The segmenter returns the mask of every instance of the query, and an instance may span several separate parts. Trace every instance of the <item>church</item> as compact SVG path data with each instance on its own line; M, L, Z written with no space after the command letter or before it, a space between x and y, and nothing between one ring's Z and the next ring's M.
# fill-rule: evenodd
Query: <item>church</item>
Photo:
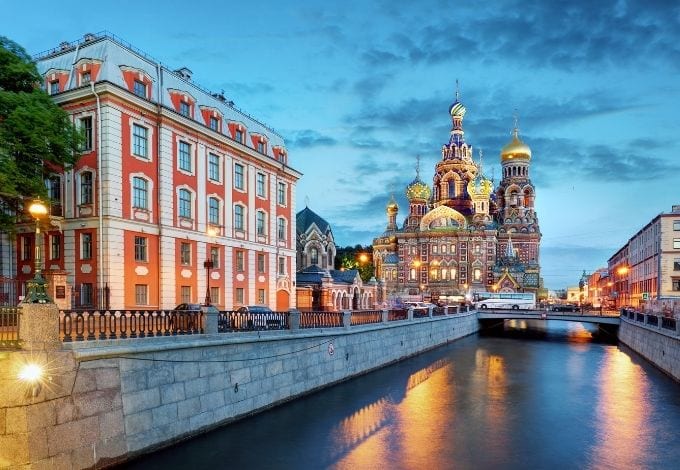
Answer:
M373 240L373 258L377 278L382 282L386 299L419 298L445 302L480 291L521 292L537 292L541 286L539 255L541 234L535 207L535 189L530 178L531 149L520 138L516 121L511 140L499 153L503 176L497 187L483 172L481 150L478 161L473 160L473 147L464 140L463 121L466 111L457 93L455 101L449 108L451 123L450 139L441 147L441 158L435 165L431 186L422 180L418 162L415 179L404 189L410 206L402 224L398 224L399 207L393 197L386 206L387 224L385 232Z

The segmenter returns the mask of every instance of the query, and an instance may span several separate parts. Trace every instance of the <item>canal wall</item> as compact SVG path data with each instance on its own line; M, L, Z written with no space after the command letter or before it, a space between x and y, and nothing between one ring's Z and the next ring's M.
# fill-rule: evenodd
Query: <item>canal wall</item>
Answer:
M14 351L0 356L0 388L11 393L0 394L0 468L88 468L108 466L211 429L240 418L474 333L480 328L475 312L348 327L306 330L287 330L73 343L60 346L33 344L31 351ZM20 366L36 360L46 364L46 377L41 385L21 383L14 379Z
M680 337L677 333L634 321L622 315L618 333L618 340L646 359L680 383Z

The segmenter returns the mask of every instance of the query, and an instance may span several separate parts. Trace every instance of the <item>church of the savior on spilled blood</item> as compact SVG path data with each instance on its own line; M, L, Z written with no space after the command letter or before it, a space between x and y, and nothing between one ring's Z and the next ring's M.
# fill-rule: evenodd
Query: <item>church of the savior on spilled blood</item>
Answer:
M463 119L466 111L457 94L455 102L448 108L452 123L449 141L441 147L441 160L436 163L431 185L421 180L418 165L415 179L405 188L409 204L408 211L401 226L397 223L399 208L393 197L387 206L387 226L385 232L373 240L373 254L376 277L382 281L388 298L420 296L427 299L444 301L479 291L536 292L541 288L539 249L541 234L535 209L535 189L530 178L531 149L520 139L516 122L511 140L500 152L502 178L497 186L483 174L480 155L479 164L473 160L473 148L464 140Z

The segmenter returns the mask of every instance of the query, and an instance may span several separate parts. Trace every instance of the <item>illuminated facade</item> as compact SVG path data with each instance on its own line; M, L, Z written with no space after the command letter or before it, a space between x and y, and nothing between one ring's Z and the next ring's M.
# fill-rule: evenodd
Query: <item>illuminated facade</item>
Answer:
M211 302L224 310L244 304L265 304L280 311L294 306L295 240L295 185L301 174L290 167L283 138L270 128L236 108L224 95L209 92L192 82L190 69L169 70L153 59L113 37L88 35L76 43L64 43L58 48L37 58L37 66L54 101L69 113L86 136L81 158L73 169L55 175L47 182L53 211L44 246L47 273L65 271L68 283L74 287L73 307L94 306L116 308L171 308L182 302L203 302L209 289ZM33 276L32 231L21 228L16 241L16 273L23 281Z
M481 151L479 162L473 161L473 148L464 140L463 119L467 109L457 98L448 109L452 124L449 141L441 149L441 160L435 165L432 186L422 181L418 164L415 179L406 187L409 209L402 226L397 223L399 208L393 198L386 207L388 223L385 232L373 241L375 273L384 283L388 297L421 296L435 300L475 291L494 290L507 291L537 291L540 286L539 247L541 235L534 206L535 190L529 176L531 149L520 140L516 124L512 139L501 151L502 178L497 188L482 172Z

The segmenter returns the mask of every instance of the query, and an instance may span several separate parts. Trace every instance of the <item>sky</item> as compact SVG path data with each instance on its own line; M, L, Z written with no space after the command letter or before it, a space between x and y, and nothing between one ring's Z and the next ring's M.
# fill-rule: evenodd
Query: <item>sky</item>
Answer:
M451 122L447 112L459 83L460 99L468 110L464 120L465 140L484 155L484 172L499 182L501 147L510 140L514 113L519 116L520 137L532 148L531 179L536 188L536 207L542 234L540 260L545 287L559 289L577 284L582 271L590 272L607 264L608 259L656 215L680 203L680 79L680 4L677 0L465 1L425 0L351 1L159 1L73 2L0 0L3 21L0 32L35 54L81 37L84 33L108 30L171 68L189 67L193 72L193 81L211 90L222 91L242 109L268 124L286 139L290 165L304 174L297 186L297 211L307 206L330 222L338 246L368 244L386 228L385 207L393 193L400 207L398 220L401 225L409 207L403 190L415 177L416 156L421 156L420 177L431 184L442 144L448 141Z

